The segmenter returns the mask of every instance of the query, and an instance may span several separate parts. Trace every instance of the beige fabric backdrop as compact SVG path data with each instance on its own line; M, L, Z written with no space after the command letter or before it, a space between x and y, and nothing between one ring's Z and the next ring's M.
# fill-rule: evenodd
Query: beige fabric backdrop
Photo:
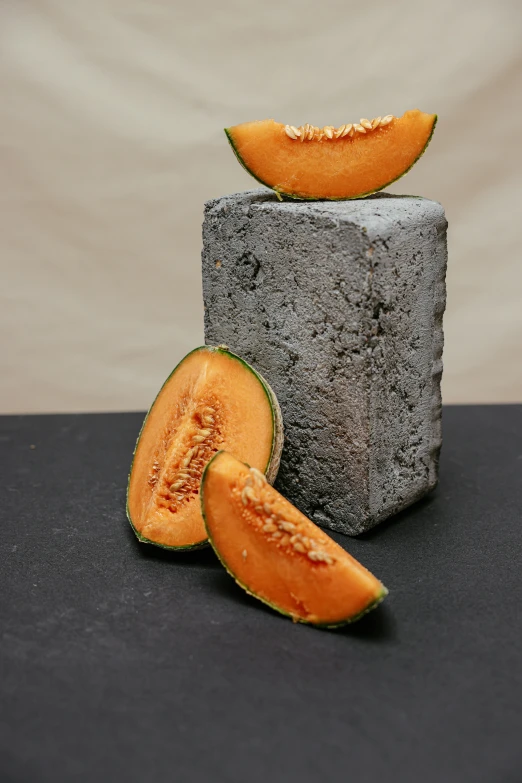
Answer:
M440 115L439 125L427 155L392 191L419 194L442 201L450 222L444 389L445 402L522 400L521 223L522 100L522 2L397 1L266 0L262 2L193 0L3 0L0 9L0 254L2 269L0 298L0 410L5 412L145 408L174 364L203 338L200 278L200 233L203 203L207 198L253 186L228 149L222 127L250 119L269 117L292 123L332 124L417 107Z

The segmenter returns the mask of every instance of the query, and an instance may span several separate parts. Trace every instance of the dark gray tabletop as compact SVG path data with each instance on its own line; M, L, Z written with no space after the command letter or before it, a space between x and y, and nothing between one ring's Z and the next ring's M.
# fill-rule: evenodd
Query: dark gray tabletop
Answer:
M385 582L391 593L382 607L345 631L321 631L289 622L242 593L208 550L180 556L137 543L124 515L124 493L130 458L142 414L0 417L0 624L0 781L126 781L211 781L237 783L344 781L415 783L521 783L522 774L522 406L446 407L441 482L432 497L360 539L335 538Z

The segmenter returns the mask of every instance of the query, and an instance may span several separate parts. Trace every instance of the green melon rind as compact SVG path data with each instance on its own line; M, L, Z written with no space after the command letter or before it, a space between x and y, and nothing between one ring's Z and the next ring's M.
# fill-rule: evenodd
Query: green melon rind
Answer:
M439 115L435 115L431 131L429 136L422 150L409 167L396 177L383 185L355 196L341 197L326 197L302 196L284 191L280 189L276 186L272 186L265 182L250 169L246 165L237 149L235 145L231 128L225 128L224 130L228 140L238 160L244 169L262 185L275 192L280 201L284 197L295 200L314 201L322 200L341 201L359 199L373 194L380 191L394 183L407 174L422 156L425 152L433 136Z
M269 384L253 367L240 357L228 350L227 346L209 346L205 345L196 348L189 352L174 368L162 385L148 411L141 426L133 453L131 464L128 477L126 499L126 514L129 522L138 540L142 543L151 544L166 550L183 552L198 550L209 546L209 540L207 539L185 546L174 546L162 544L147 538L139 533L132 521L129 508L129 495L130 481L137 449L148 418L155 404L163 389L182 364L194 353L199 351L220 352L238 361L247 369L254 374L263 388L267 397L272 415L273 436L271 454L265 470L267 481L274 483L279 467L284 439L283 424L281 410L276 396Z
M212 538L207 521L205 510L205 502L204 498L205 488L205 482L208 470L214 461L224 452L222 450L217 452L211 460L206 465L202 475L200 490L200 501L202 514L209 541L217 557L227 572L234 580L246 593L255 598L280 614L290 619L294 622L300 623L323 629L334 629L342 627L355 622L375 608L381 603L388 594L387 588L383 585L379 594L360 612L356 615L345 618L335 623L325 623L315 622L301 618L297 618L254 592L238 578L236 574L231 570L219 551Z

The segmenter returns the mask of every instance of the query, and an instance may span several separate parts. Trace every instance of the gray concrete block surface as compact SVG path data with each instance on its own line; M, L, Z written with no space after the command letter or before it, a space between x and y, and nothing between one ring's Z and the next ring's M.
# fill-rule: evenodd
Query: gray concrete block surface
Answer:
M225 343L267 377L279 400L285 425L285 443L276 488L317 524L349 534L361 533L422 497L437 484L441 430L442 318L445 306L446 222L442 205L426 199L382 193L364 199L341 202L279 202L271 191L260 189L217 198L205 204L202 262L206 344Z

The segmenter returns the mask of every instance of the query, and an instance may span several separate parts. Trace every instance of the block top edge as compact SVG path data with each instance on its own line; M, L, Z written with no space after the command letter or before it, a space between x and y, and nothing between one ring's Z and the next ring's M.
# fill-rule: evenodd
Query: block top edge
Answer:
M289 200L279 201L272 190L265 188L258 188L225 195L208 200L205 204L205 214L217 212L240 209L259 210L268 213L275 213L298 217L307 215L322 216L338 221L357 222L373 217L384 219L407 219L409 215L417 220L424 214L427 218L444 217L444 209L439 202L418 196L392 194L382 191L365 198L341 201L305 201Z

